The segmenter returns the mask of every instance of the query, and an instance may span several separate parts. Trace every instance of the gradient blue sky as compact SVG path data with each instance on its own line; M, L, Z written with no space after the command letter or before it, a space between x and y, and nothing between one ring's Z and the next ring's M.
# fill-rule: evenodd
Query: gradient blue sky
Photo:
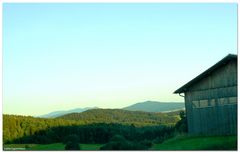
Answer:
M166 102L184 102L183 98L172 93L178 88L217 62L229 53L237 54L237 3L227 4L222 3L216 4L159 3L114 3L104 3L100 4L88 3L47 3L31 4L23 3L19 4L9 3L3 3L3 113L8 114L38 115L57 110L63 110L82 107L121 108L141 101L152 100Z

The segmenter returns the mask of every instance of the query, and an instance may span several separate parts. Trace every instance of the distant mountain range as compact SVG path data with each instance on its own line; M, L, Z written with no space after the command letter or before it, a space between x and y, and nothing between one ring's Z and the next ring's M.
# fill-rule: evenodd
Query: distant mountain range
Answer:
M97 107L88 107L84 108L78 108L69 110L61 111L57 111L51 112L47 114L39 116L37 117L44 118L54 118L65 115L66 114L75 113L79 113L83 112L87 110L93 109L97 109Z
M167 112L174 111L182 109L185 109L185 104L182 102L165 102L149 101L145 101L147 102L142 102L134 104L130 106L122 108L122 109L127 110L133 111L137 111L154 112Z
M183 102L165 102L149 101L145 101L147 102L142 102L131 105L127 107L122 108L123 110L136 111L153 112L169 112L174 111L181 110L185 108L185 106ZM43 115L37 117L46 118L54 118L68 114L75 113L79 113L92 109L98 109L98 107L88 107L84 108L78 108L69 110L61 111L56 111Z

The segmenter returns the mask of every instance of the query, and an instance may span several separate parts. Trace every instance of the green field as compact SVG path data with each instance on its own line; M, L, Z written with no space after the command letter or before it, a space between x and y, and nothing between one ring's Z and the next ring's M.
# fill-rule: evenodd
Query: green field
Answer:
M151 149L152 150L237 150L237 136L220 136L200 137L180 136L181 137L176 137L168 140L164 142L161 144L154 144Z
M4 150L64 150L64 147L65 145L61 143L54 143L52 144L43 144L45 145L41 144L11 144L4 145ZM101 144L80 144L81 150L99 150L99 148L103 145ZM27 146L26 145L30 147L28 148L24 148Z
M153 144L152 148L149 150L237 150L237 136L211 136L207 137L201 136L196 137L184 136L178 136L163 142L162 144ZM44 144L46 145L40 144L10 144L4 145L4 150L64 150L64 144L60 143L55 143L51 144ZM99 148L103 145L101 144L80 144L81 151L82 150L99 150ZM24 147L28 146L28 148Z

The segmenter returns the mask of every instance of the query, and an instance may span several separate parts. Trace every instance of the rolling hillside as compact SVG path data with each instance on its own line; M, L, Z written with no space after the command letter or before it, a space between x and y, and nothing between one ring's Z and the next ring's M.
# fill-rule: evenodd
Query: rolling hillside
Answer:
M147 102L142 102L131 105L127 107L122 108L125 110L136 111L155 112L168 112L183 109L185 108L185 104L181 102L165 102L149 101L145 101Z
M104 127L103 129L109 128L111 129L115 129L115 132L119 130L116 129L121 129L126 128L128 131L131 127L151 129L150 131L154 130L150 128L160 127L160 130L165 130L161 127L166 127L170 128L177 123L180 119L179 112L162 113L154 113L138 111L130 111L118 109L93 109L80 113L73 113L61 116L53 119L47 118L37 118L29 116L11 115L3 114L3 142L6 143L12 142L19 143L27 142L44 143L49 143L51 139L46 139L46 137L50 137L54 135L53 130L56 129L55 134L62 135L64 131L60 132L57 130L61 130L65 129L65 132L74 130L71 128L81 128L91 130L91 128L98 128L99 126ZM55 137L54 137L55 140L61 141ZM124 132L120 134L129 134ZM171 124L171 127L167 126ZM90 136L86 136L87 139ZM28 136L33 136L31 138ZM108 133L107 131L104 133ZM67 134L65 133L65 137ZM149 132L147 135L149 136Z
M87 123L115 123L126 124L145 125L158 125L160 124L165 125L174 124L179 120L179 116L173 113L154 113L138 111L130 111L119 109L93 109L80 113L73 113L65 115L58 117L60 119L70 120L81 121Z

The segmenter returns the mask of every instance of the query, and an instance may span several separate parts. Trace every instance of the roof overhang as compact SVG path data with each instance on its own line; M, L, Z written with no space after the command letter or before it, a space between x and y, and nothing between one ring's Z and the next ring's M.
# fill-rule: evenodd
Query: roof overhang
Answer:
M206 77L210 74L215 70L220 67L226 64L230 61L233 60L237 60L237 55L231 54L229 54L221 60L205 71L187 83L175 91L174 90L175 95L177 93L181 94L179 93L183 93L187 91L190 86L191 86L202 79Z

